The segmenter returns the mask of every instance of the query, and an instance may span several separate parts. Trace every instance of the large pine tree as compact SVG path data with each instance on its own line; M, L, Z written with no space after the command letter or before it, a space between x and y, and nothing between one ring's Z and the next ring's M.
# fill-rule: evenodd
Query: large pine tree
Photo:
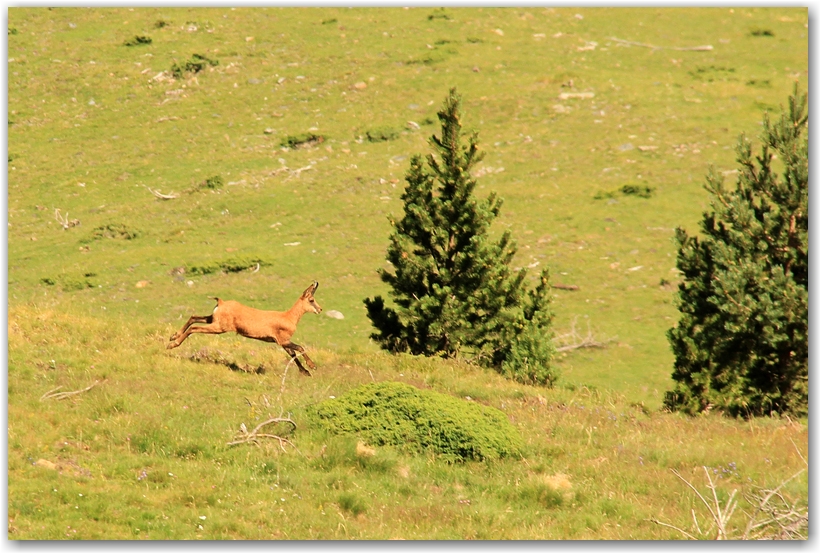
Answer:
M761 153L753 158L751 143L742 135L737 148L739 175L735 190L724 189L722 176L711 170L705 186L713 198L710 212L704 213L699 239L678 228L676 237L679 247L677 265L684 278L679 287L678 307L681 314L678 325L667 332L675 357L675 389L667 393L665 403L671 409L695 413L713 408L735 415L746 416L773 413L806 414L808 406L808 173L807 104L796 88L788 107L774 123L764 116ZM776 175L779 166L783 177Z
M392 270L380 270L381 279L388 284L395 307L388 307L381 296L365 300L369 318L377 331L372 336L384 349L421 355L468 356L496 369L519 381L547 384L554 379L550 366L553 349L551 343L548 272L542 272L539 286L528 292L525 288L526 268L514 272L509 266L517 251L508 230L495 242L489 236L490 225L499 213L503 201L494 193L482 202L472 196L477 182L469 173L484 155L478 151L477 135L473 132L466 146L461 143L460 97L453 88L438 116L441 124L441 137L432 136L430 142L435 154L413 156L406 177L407 186L403 194L404 214L402 219L389 218L393 228L387 253Z

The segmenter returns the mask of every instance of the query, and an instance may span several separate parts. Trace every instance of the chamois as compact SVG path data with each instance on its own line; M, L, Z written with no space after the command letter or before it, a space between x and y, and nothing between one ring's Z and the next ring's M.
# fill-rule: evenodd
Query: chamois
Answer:
M192 315L182 329L170 337L167 349L172 349L181 345L191 333L220 334L233 331L245 337L279 344L293 359L301 372L310 376L310 372L304 368L298 357L300 353L311 369L316 369L315 365L305 352L303 347L290 341L292 336L302 315L308 312L321 313L322 307L314 300L314 294L319 285L315 280L302 294L291 308L284 312L261 310L245 306L235 301L224 301L216 297L217 305L210 316L200 316ZM196 323L205 323L205 326L192 326Z

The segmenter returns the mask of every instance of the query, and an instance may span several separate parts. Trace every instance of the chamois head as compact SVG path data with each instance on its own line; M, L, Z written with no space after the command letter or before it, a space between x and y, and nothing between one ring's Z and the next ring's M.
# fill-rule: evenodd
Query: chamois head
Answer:
M314 294L318 286L318 282L314 281L301 295L300 300L308 302L309 306L308 312L311 309L314 313L318 314L322 312L322 307L315 301Z

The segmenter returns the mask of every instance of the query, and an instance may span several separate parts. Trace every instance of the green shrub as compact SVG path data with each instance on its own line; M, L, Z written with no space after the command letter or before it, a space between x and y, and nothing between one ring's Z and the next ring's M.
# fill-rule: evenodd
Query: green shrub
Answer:
M200 184L200 188L215 190L222 188L224 185L224 180L221 176L217 175L206 179Z
M654 189L651 187L643 185L623 185L620 190L622 194L627 195L632 195L640 197L647 198L651 197L651 195Z
M802 416L808 411L808 119L806 96L799 96L796 84L794 95L789 98L789 107L774 124L765 116L762 133L763 149L753 158L751 142L741 136L737 149L740 170L735 190L724 189L722 175L713 170L708 176L706 188L712 196L711 211L703 213L700 236L690 236L680 227L675 234L678 245L677 267L682 275L677 302L681 319L667 334L676 360L672 377L676 388L665 395L666 407L694 414L711 409L744 416L778 413ZM773 163L775 153L785 172L779 179Z
M320 426L333 433L358 433L368 444L402 446L412 450L433 452L450 461L481 460L520 456L523 441L504 413L494 408L463 400L441 393L416 388L407 384L395 382L383 382L364 385L352 390L341 397L324 401L315 407L315 416Z
M128 240L132 240L138 237L140 233L137 231L128 227L124 224L120 223L110 223L112 224L101 225L92 230L90 240L100 240L106 238Z
M137 35L132 38L125 41L123 45L131 47L129 46L147 45L152 43L152 39L147 36Z
M294 149L302 147L310 147L321 143L325 141L325 137L311 133L304 133L299 135L287 136L280 142L280 146Z
M338 502L340 507L344 510L356 516L367 511L367 505L366 501L356 494L349 492L344 492L339 495Z
M473 134L466 145L461 142L461 97L452 88L439 115L441 135L431 137L430 142L436 155L413 155L406 175L407 187L402 195L404 216L400 219L390 216L392 231L386 257L392 269L379 271L382 281L389 285L394 306L388 306L381 296L364 299L368 317L377 331L370 336L384 349L418 355L471 358L517 380L550 385L555 378L551 370L552 352L550 341L552 319L547 270L542 271L537 289L527 293L525 283L527 268L514 269L510 266L518 250L508 229L497 239L490 234L491 223L499 214L503 201L493 192L482 202L473 197L477 183L470 172L484 156L479 152L477 135Z
M381 142L394 140L399 137L400 133L398 130L388 127L379 127L365 131L364 138L369 142Z
M220 63L216 60L213 60L203 55L194 53L191 58L182 64L176 63L173 64L170 71L174 78L179 79L183 78L186 73L196 73L200 72L208 66L216 66Z
M266 264L260 258L230 258L228 259L190 267L189 272L195 275L205 275L219 272L230 273L240 272Z

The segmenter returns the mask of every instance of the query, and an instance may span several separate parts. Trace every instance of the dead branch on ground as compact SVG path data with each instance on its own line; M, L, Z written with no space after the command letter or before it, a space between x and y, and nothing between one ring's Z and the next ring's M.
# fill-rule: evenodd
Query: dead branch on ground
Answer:
M285 444L290 445L295 451L300 452L291 441L279 435L267 433L260 433L260 430L267 425L277 423L286 423L291 425L291 431L296 430L296 423L288 416L286 417L272 417L257 425L253 430L249 431L243 422L240 426L240 431L235 435L233 440L227 443L228 446L250 443L260 447L259 440L265 438L278 440L281 449L285 452Z
M711 492L712 504L688 481L679 474L676 470L672 469L673 474L689 487L706 507L716 528L715 540L737 539L742 540L774 540L793 539L805 540L808 527L808 507L798 507L796 503L787 499L781 491L786 484L804 472L804 468L773 489L758 488L754 492L743 493L744 498L755 510L750 514L746 513L749 519L744 533L738 537L730 537L727 526L737 507L737 489L733 490L722 507L717 495L716 486L707 467L703 467L708 483L707 487ZM676 526L652 518L648 520L658 525L674 529L689 539L699 539L691 533ZM694 510L692 509L693 524L698 535L704 536Z
M86 388L79 390L68 392L56 392L63 386L59 386L56 388L47 392L41 396L40 401L48 399L54 399L61 400L79 394L89 391L102 381L98 380Z
M292 170L288 169L290 174L285 178L285 182L286 181L290 180L293 176L299 177L303 171L311 170L313 168L312 164L298 169Z
M663 49L681 51L709 51L713 50L713 46L709 45L705 45L690 47L665 47L631 41L624 40L613 37L609 37L608 39L618 43L634 46L645 47L655 50L661 50Z
M58 223L62 226L65 231L72 227L80 225L79 219L68 220L68 212L63 216L60 209L56 207L55 212L55 218Z
M577 321L577 316L572 321L570 332L556 336L554 340L556 344L564 344L556 348L556 352L564 352L584 348L604 348L608 343L612 341L611 339L604 342L597 341L593 335L588 320L587 323L587 332L586 336L581 336L576 329Z
M743 539L750 539L805 540L808 536L803 532L808 530L808 508L800 508L793 502L788 500L781 492L786 483L803 473L802 469L773 490L760 488L755 491L744 494L747 501L756 507L748 522ZM762 515L761 521L757 518Z
M169 194L163 194L158 190L154 190L146 186L149 192L159 199L166 200L175 199L179 197L178 193L172 192Z

